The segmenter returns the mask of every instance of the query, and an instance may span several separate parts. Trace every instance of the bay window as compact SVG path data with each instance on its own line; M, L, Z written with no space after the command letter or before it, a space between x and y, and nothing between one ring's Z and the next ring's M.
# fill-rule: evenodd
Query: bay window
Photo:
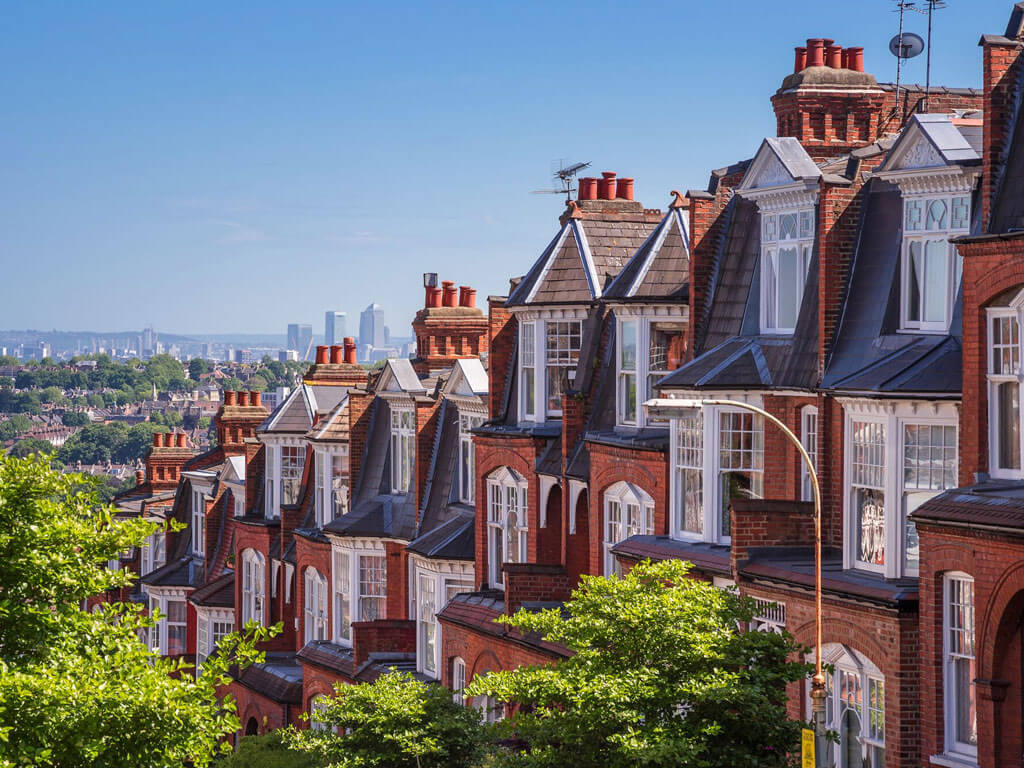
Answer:
M439 561L429 561L416 559L412 574L414 589L412 604L412 615L416 624L417 671L434 679L440 679L441 659L441 625L436 616L455 594L473 590L472 567Z
M391 493L406 493L410 491L413 476L415 445L415 418L414 411L410 408L391 407L391 436L390 440L391 460Z
M242 623L253 621L260 625L264 625L264 610L266 582L265 560L262 554L255 550L247 549L242 552Z
M846 494L847 522L847 553L845 561L849 567L878 572L888 578L912 577L917 575L920 555L916 529L909 517L924 502L957 484L957 433L955 405L944 403L926 417L914 404L902 404L892 408L876 405L864 406L852 403L847 406L846 439L847 467Z
M763 474L764 456L762 419L753 413L716 406L708 406L703 409L687 408L672 418L670 433L670 453L673 462L671 478L672 534L676 538L729 544L730 539L730 508L733 500L743 498L761 498L763 493Z
M305 447L298 445L286 445L281 447L281 505L291 505L298 502L305 459Z
M797 209L761 213L761 328L763 333L792 333L795 328L802 300L815 234L814 208L808 207Z
M621 568L612 550L615 545L634 535L652 535L654 531L653 517L654 511L653 498L642 489L630 483L619 482L605 490L604 507L605 518L604 553L604 575L621 575Z
M657 423L657 419L646 419L641 406L642 402L654 396L654 386L661 378L682 365L685 355L685 325L678 322L662 322L625 314L618 319L617 348L617 423L621 425L643 427L647 423Z
M300 441L296 440L288 443L266 443L264 512L267 519L279 518L281 505L292 505L298 502L305 462L306 446Z
M582 321L573 319L522 321L519 326L520 356L519 370L520 394L519 402L521 419L531 421L542 421L548 417L561 417L564 383L573 381L581 347L582 333ZM544 364L543 372L537 371L538 360Z
M506 466L491 474L487 481L488 494L487 523L489 582L492 587L503 588L502 564L506 562L512 563L525 562L527 558L527 495L528 487L526 479Z
M196 675L200 674L202 664L216 649L220 641L227 635L233 632L233 622L231 614L226 611L221 611L197 610Z
M327 581L315 568L309 567L305 571L304 590L304 635L306 643L327 639Z
M384 549L345 549L335 548L333 552L333 573L334 641L347 647L352 642L351 625L353 621L373 621L386 618L387 577Z
M988 333L988 348L989 454L989 470L992 477L1007 478L1018 478L1022 477L1021 450L1021 416L1020 399L1022 371L1021 366L1021 343L1020 339L1021 309L1017 304L1022 297L1018 296L1009 307L992 308L987 311Z
M473 441L472 430L480 426L484 420L484 415L468 413L459 413L459 469L458 500L464 503L473 504L475 500L475 455Z
M826 747L825 763L840 768L862 768L867 765L877 768L885 768L885 679L879 668L862 653L846 645L828 644L823 647L823 660L830 668L826 675L826 727L838 735L838 743L829 742ZM809 696L805 702L809 716L811 706Z
M970 198L965 195L944 195L940 196L905 196L903 204L904 214L902 272L902 327L907 330L948 331L961 274L961 259L955 247L949 243L950 238L968 233L970 225Z
M949 573L944 578L944 674L945 744L946 752L973 759L977 759L977 716L974 680L976 676L975 639L974 584L972 577L962 573Z

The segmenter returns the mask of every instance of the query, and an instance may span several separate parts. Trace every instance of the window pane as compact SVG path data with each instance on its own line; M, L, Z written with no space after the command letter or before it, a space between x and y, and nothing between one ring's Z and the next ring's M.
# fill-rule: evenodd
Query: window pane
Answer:
M936 199L928 201L926 228L929 230L942 229L946 228L947 205L946 201L942 199Z
M806 210L799 213L799 238L804 239L812 237L814 233L814 228L813 211Z
M917 323L921 318L921 295L923 278L922 245L921 241L912 241L909 245L908 279L907 298L907 320Z
M626 373L620 375L620 404L622 420L625 423L635 423L637 412L637 382L635 374Z
M922 219L922 201L918 199L913 200L907 200L905 203L905 229L909 231L916 231L921 229Z
M995 374L1016 375L1019 369L1020 360L1019 335L1019 324L1016 316L992 317L990 346L992 351L990 358L990 372Z
M774 327L781 328L794 328L796 323L798 309L800 298L798 294L800 283L800 278L798 266L798 252L796 248L786 248L778 250L777 321Z
M929 490L941 490L955 486L957 437L955 426L905 424L904 429L904 485L906 489Z
M699 534L703 532L703 495L702 490L703 470L684 470L680 473L681 493L681 501L680 505L681 515L679 526L680 530Z
M778 237L778 216L773 214L768 214L762 216L763 224L763 238L765 242L774 242Z
M683 365L686 350L685 339L685 325L670 323L651 323L650 328L649 353L649 372L654 373L667 373L675 370Z
M859 488L855 490L854 499L857 521L857 555L861 562L877 565L884 565L885 536L884 493L873 489Z
M924 320L928 322L945 322L948 300L949 262L948 258L950 245L946 240L930 240L926 242L925 251Z
M620 325L622 333L620 343L620 370L628 371L632 371L636 369L637 354L637 336L638 324L634 319L627 321L622 321Z
M762 261L764 272L763 278L765 287L762 293L765 302L764 315L767 327L774 328L778 326L777 317L778 312L777 297L778 286L777 265L778 251L767 251Z
M1019 400L1019 384L1015 382L1005 382L998 385L997 392L997 416L999 467L1005 469L1020 469Z
M969 227L969 220L970 212L969 198L965 196L952 198L952 205L951 228L956 229L965 229Z
M790 239L796 239L797 235L797 215L794 213L779 214L779 237L781 240Z

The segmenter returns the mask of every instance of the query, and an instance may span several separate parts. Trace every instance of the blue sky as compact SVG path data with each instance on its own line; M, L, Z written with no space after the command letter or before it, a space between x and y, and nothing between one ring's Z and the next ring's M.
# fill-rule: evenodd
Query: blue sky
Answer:
M775 126L769 98L792 67L794 46L811 36L864 47L866 68L884 82L895 79L895 62L885 47L898 28L891 1L675 2L360 3L328 2L66 2L11 0L0 11L6 38L0 53L3 153L0 163L0 328L120 330L148 325L173 332L283 332L287 322L309 322L321 333L325 309L348 311L351 330L367 303L380 302L395 333L401 335L422 299L422 271L477 288L479 296L506 292L509 276L525 272L555 231L563 198L529 192L550 185L551 160L563 157L636 178L636 197L651 207L665 207L671 190L706 186L708 170L750 155ZM952 0L935 16L933 84L980 86L980 34L1002 32L1013 4L1004 0ZM909 63L908 78L924 81L924 56ZM924 17L908 13L907 29L924 34Z

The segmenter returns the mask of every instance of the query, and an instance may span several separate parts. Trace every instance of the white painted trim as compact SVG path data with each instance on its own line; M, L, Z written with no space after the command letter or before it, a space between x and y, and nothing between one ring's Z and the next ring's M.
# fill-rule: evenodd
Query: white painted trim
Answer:
M588 490L588 485L586 482L571 478L569 478L569 501L570 505L569 512L569 535L575 535L577 531L577 526L576 511L580 495Z
M550 493L554 487L559 485L558 478L546 475L538 474L539 492L539 527L544 529L547 525L547 504Z

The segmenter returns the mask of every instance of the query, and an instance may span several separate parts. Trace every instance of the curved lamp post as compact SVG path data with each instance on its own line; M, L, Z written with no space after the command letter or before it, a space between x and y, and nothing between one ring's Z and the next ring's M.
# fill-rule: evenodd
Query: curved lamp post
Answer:
M778 427L797 449L808 472L813 490L815 541L815 673L813 677L810 695L812 703L812 717L818 744L815 751L818 765L822 765L824 756L825 716L827 692L822 666L822 555L820 490L815 467L801 441L781 420L761 408L745 402L725 399L673 399L657 398L644 403L645 410L667 411L679 409L701 408L705 406L724 406L753 412Z

